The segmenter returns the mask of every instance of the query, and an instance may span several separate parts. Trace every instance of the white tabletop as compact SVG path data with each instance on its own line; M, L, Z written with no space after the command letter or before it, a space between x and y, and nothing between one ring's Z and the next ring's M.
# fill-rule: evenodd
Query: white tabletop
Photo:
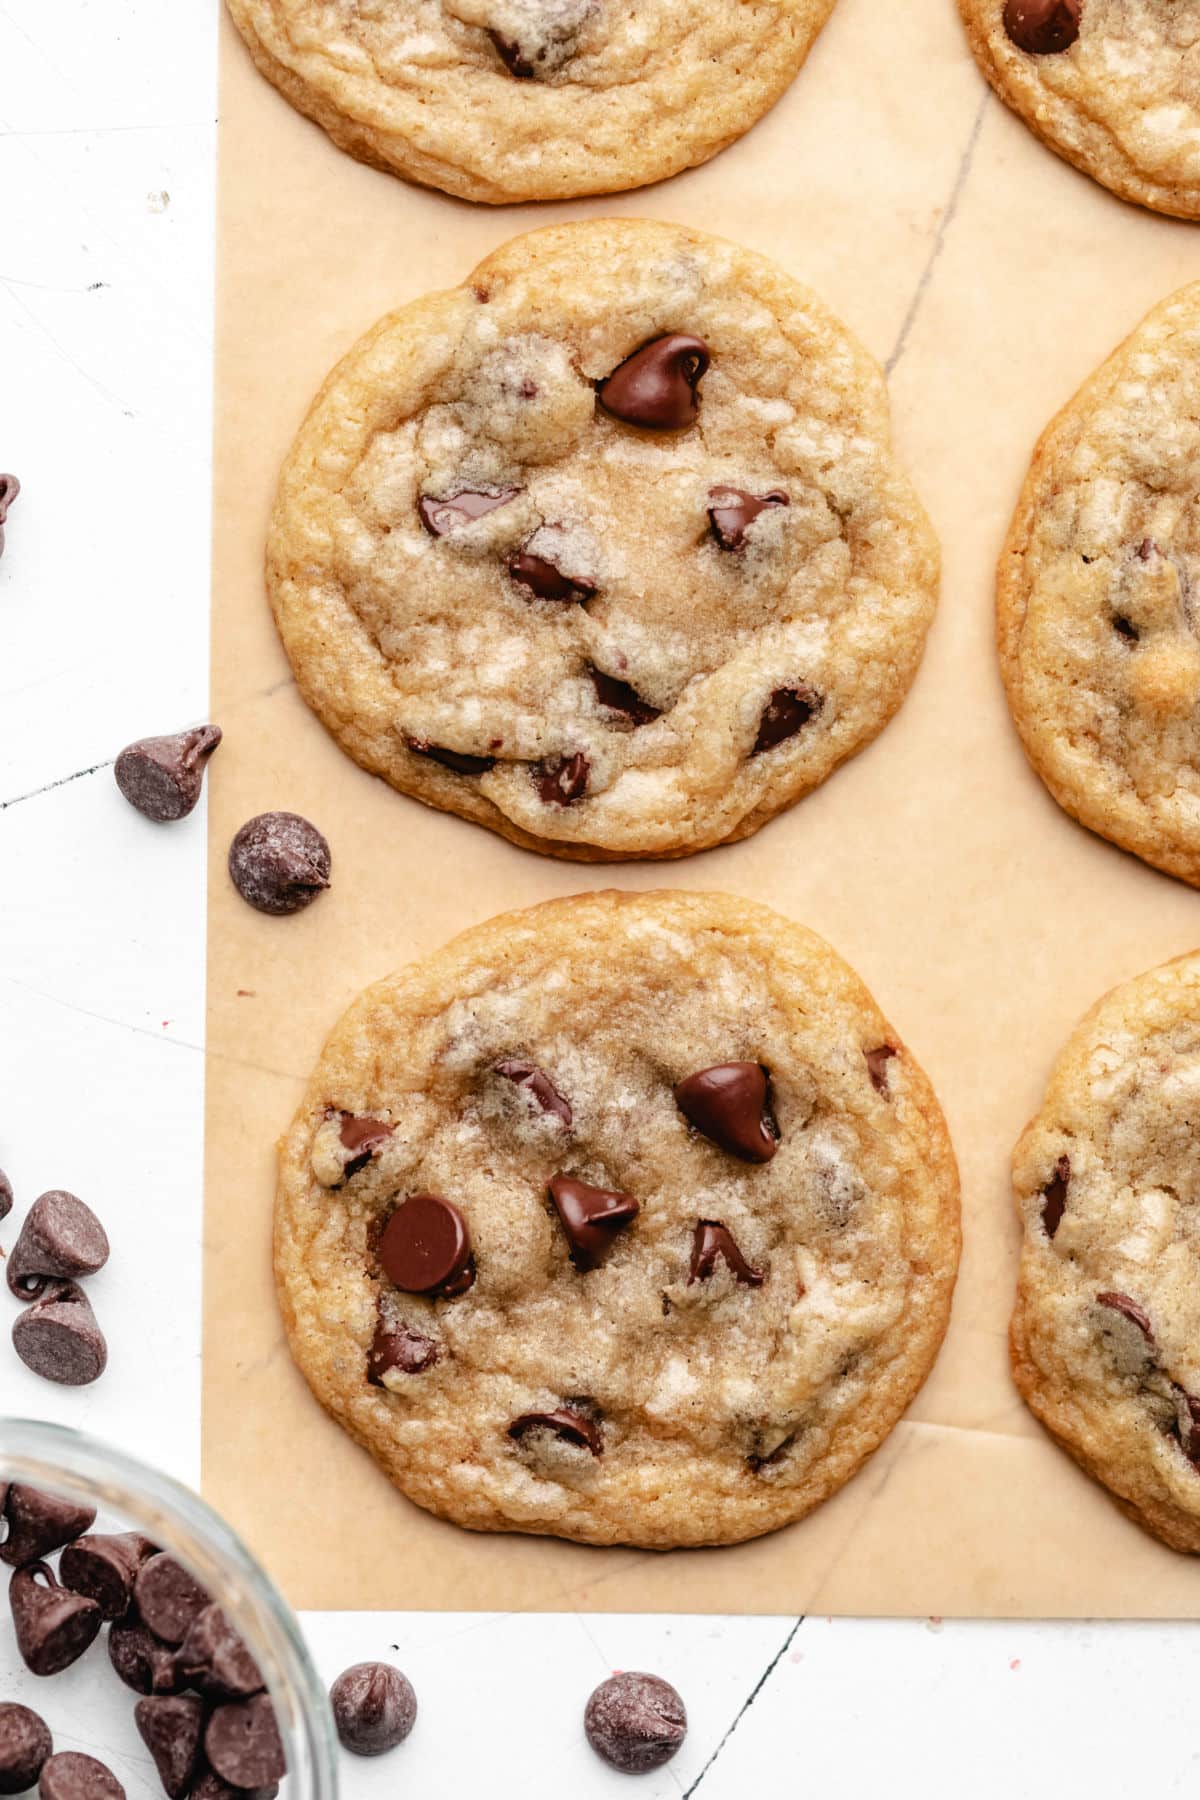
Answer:
M53 1389L0 1353L0 1408L84 1425L194 1482L198 1478L205 863L204 809L170 831L149 826L120 801L108 767L123 742L200 719L206 709L216 0L0 0L0 465L23 480L0 573L0 1150L19 1202L0 1239L9 1244L23 1205L48 1186L71 1187L97 1208L115 1244L112 1261L90 1287L111 1347L111 1371L92 1389ZM1200 1750L1193 1724L1190 1627L752 1619L310 1613L304 1623L324 1672L380 1655L405 1668L422 1708L409 1744L376 1764L345 1763L345 1793L368 1800L402 1791L428 1800L479 1792L589 1800L630 1789L587 1750L578 1721L589 1690L616 1666L658 1671L681 1689L692 1721L685 1748L665 1770L634 1784L645 1800L701 1790L713 1800L748 1790L1000 1798L1097 1790L1111 1796L1191 1791ZM155 1794L120 1691L86 1662L54 1682L39 1682L20 1667L9 1626L0 1620L0 1698L24 1698L52 1718L58 1745L108 1756L135 1800Z

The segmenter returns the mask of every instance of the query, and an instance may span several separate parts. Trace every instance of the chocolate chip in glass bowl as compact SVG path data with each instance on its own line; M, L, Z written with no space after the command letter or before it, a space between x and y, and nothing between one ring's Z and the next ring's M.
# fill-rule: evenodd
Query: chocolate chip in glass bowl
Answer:
M137 1613L143 1622L162 1642L180 1646L196 1616L212 1603L210 1594L188 1571L167 1552L159 1552L140 1567L135 1581L134 1597Z
M153 1760L164 1790L170 1800L180 1800L188 1791L198 1762L206 1712L204 1701L193 1695L145 1697L133 1709L137 1729Z
M22 1794L33 1788L53 1748L51 1733L43 1719L30 1708L11 1702L0 1702L0 1795Z
M50 1280L74 1281L98 1272L107 1262L110 1252L108 1237L94 1212L76 1196L60 1189L40 1194L31 1207L6 1263L6 1278L11 1292L20 1300L39 1298Z
M258 910L272 916L287 916L301 911L331 885L331 853L326 839L309 821L294 813L278 811L260 814L243 825L232 841L227 862L231 879L240 896Z
M237 1789L256 1788L281 1780L287 1770L272 1703L265 1693L250 1699L218 1706L209 1720L204 1735L205 1754L212 1769Z
M21 1483L8 1485L0 1525L0 1562L16 1567L41 1560L89 1531L96 1518L96 1510L80 1506Z
M143 1563L159 1552L157 1547L138 1532L120 1534L94 1534L80 1537L64 1549L59 1568L60 1578L69 1589L96 1601L106 1621L112 1622L124 1619L132 1603L136 1576Z
M335 1681L330 1691L330 1699L339 1740L344 1748L356 1756L373 1757L389 1752L406 1739L411 1731L417 1714L417 1701L413 1688L405 1676L393 1666L379 1662L368 1662L349 1667Z
M175 1694L184 1686L175 1649L156 1637L134 1613L112 1625L108 1635L108 1653L112 1668L125 1685L140 1694Z
M644 1773L661 1767L677 1753L687 1732L687 1714L682 1698L670 1684L655 1675L633 1672L618 1672L597 1687L588 1700L584 1715L584 1728L591 1747L604 1761L624 1773Z
M192 813L199 799L208 762L221 741L222 731L214 725L202 725L177 734L141 739L125 747L116 758L114 773L117 786L128 803L153 823L175 822Z
M97 1380L107 1367L107 1345L90 1303L82 1288L70 1281L55 1281L13 1322L12 1341L19 1358L32 1372L60 1386L86 1386Z
M62 1752L52 1756L43 1768L38 1789L39 1800L127 1800L125 1788L106 1766L90 1756L74 1752Z
M177 1654L177 1667L182 1678L209 1700L230 1700L247 1698L264 1690L265 1682L257 1664L246 1643L219 1606L211 1604L194 1617Z
M275 1800L279 1792L278 1783L273 1783L251 1789L235 1787L209 1767L204 1766L196 1777L190 1792L189 1800Z
M37 1562L18 1568L10 1581L9 1600L19 1652L31 1672L42 1677L57 1674L79 1659L95 1640L103 1621L97 1604L62 1587L47 1563Z

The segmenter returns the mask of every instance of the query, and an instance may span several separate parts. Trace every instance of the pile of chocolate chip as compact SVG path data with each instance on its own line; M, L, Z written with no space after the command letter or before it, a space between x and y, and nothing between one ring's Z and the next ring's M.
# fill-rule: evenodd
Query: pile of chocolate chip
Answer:
M6 1263L7 1283L15 1298L28 1303L11 1328L13 1345L24 1364L43 1378L62 1385L83 1386L95 1381L107 1365L107 1345L89 1300L79 1282L102 1268L110 1256L107 1235L93 1212L75 1196L59 1189L42 1194L31 1207ZM13 1199L11 1184L0 1170L0 1220L10 1212Z
M250 1650L208 1593L175 1559L137 1533L91 1534L96 1514L23 1485L0 1483L0 1560L14 1569L8 1594L18 1649L27 1667L40 1678L55 1675L75 1663L108 1625L108 1656L114 1672L140 1697L135 1707L135 1723L171 1800L273 1800L286 1768L272 1702ZM124 1787L102 1763L77 1753L54 1754L51 1730L31 1708L0 1702L0 1794L19 1794L37 1786L40 1800L126 1800ZM60 1551L57 1574L46 1559Z

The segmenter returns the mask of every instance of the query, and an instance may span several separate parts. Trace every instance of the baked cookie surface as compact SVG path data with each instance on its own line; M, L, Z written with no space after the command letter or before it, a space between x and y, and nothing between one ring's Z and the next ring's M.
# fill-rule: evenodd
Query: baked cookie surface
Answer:
M1200 570L1200 284L1191 284L1154 311L1052 422L1038 446L999 564L997 625L999 655L1011 709L1031 761L1059 803L1086 826L1158 867L1200 885L1200 646L1195 596Z
M1025 1235L1010 1339L1017 1387L1033 1411L1083 1467L1111 1490L1125 1510L1175 1549L1200 1551L1200 1173L1195 1122L1200 1086L1200 954L1190 954L1126 983L1105 996L1080 1023L1054 1067L1042 1108L1014 1152L1014 1188Z
M462 287L418 301L382 320L342 361L318 396L283 468L267 549L268 586L282 638L304 696L351 756L404 792L483 824L526 847L584 860L685 854L750 832L819 783L884 727L912 683L936 602L938 551L920 503L892 459L886 392L877 366L825 307L768 261L692 230L634 220L558 226L515 240L488 258Z
M798 1519L843 1484L893 1427L929 1372L948 1320L959 1246L957 1170L941 1113L927 1080L856 977L822 940L758 905L716 895L595 893L491 920L360 997L333 1032L282 1149L274 1244L278 1289L293 1354L317 1397L412 1501L464 1526L660 1547L740 1541Z
M659 180L711 157L749 129L793 81L835 0L228 0L231 13L260 70L296 108L320 123L339 146L367 162L466 199L497 203L615 192Z
M1174 0L958 0L972 50L995 92L1056 152L1121 197L1184 219L1200 216L1200 19L1191 5Z

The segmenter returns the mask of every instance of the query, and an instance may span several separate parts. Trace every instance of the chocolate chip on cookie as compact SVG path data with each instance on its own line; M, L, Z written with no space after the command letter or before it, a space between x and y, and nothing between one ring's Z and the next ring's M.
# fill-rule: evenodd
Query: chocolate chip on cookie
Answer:
M521 1059L507 1059L495 1065L495 1073L505 1079L511 1081L527 1091L541 1112L558 1118L565 1127L570 1128L573 1122L573 1113L569 1102L557 1089L545 1071L531 1062Z
M385 1122L369 1117L358 1116L342 1112L339 1133L340 1144L348 1154L343 1177L348 1180L364 1169L392 1135L393 1127Z
M439 1195L419 1194L408 1197L389 1218L379 1243L379 1261L388 1279L401 1291L450 1298L468 1291L475 1278L469 1230L461 1210L452 1202Z
M39 1561L18 1568L10 1581L9 1600L18 1649L29 1670L40 1677L59 1673L80 1658L98 1636L103 1620L97 1603L63 1588L47 1563Z
M11 1702L0 1702L0 1795L22 1794L35 1786L43 1766L53 1752L51 1734L43 1719L30 1708Z
M209 1720L204 1735L205 1754L213 1769L235 1788L253 1789L281 1780L287 1770L273 1705L266 1693L250 1699L218 1706Z
M765 1278L762 1272L752 1267L746 1260L729 1230L721 1223L709 1221L699 1221L694 1230L688 1280L689 1286L710 1279L716 1271L718 1260L723 1259L738 1283L755 1287L761 1286Z
M630 1194L596 1187L560 1172L549 1181L549 1192L569 1244L571 1260L580 1271L588 1271L596 1267L610 1248L616 1232L632 1222L640 1210L639 1202Z
M64 1549L59 1572L65 1587L96 1601L106 1621L122 1620L131 1608L136 1575L143 1563L158 1552L158 1548L138 1532L119 1534L98 1534L79 1537Z
M128 803L155 823L178 821L192 812L199 799L208 761L222 740L221 729L211 724L172 735L148 738L132 743L120 752L114 766L115 781Z
M661 716L661 711L644 700L631 685L607 674L593 666L588 670L598 701L602 707L623 717L636 727L651 723Z
M1111 1291L1098 1294L1097 1305L1114 1311L1133 1324L1151 1347L1154 1343L1154 1334L1149 1318L1143 1309L1127 1295Z
M238 892L252 906L268 915L285 916L302 911L330 885L331 857L328 842L315 826L297 814L276 811L259 815L242 826L231 843L228 862L230 876Z
M411 1684L401 1672L389 1664L372 1662L358 1664L346 1669L330 1688L330 1700L339 1741L346 1750L357 1756L372 1757L390 1752L409 1736L417 1716L417 1699Z
M7 1261L6 1276L11 1291L20 1299L38 1298L51 1280L74 1280L94 1274L107 1263L110 1248L106 1233L92 1210L71 1193L54 1189L39 1196L29 1212Z
M590 771L590 759L581 751L568 755L559 755L544 759L531 767L538 795L544 804L565 807L572 805L586 796Z
M771 696L762 714L752 753L756 756L795 736L821 709L821 697L809 687L800 685L776 690Z
M492 492L464 490L440 499L429 496L422 496L418 504L419 517L427 532L434 537L446 536L457 528L488 515L517 497L522 490L518 488L507 488Z
M609 1764L624 1773L644 1773L661 1767L677 1753L687 1732L687 1712L679 1693L667 1681L645 1672L619 1671L597 1687L588 1700L584 1715L584 1729L592 1749Z
M745 548L747 530L761 514L771 508L790 505L789 497L783 489L774 489L761 496L731 487L718 487L710 490L708 513L712 535L722 550L733 551Z
M470 775L479 775L489 772L496 765L496 758L488 756L478 756L453 750L418 738L408 737L405 741L408 749L415 754L436 762L455 773Z
M32 1372L57 1385L86 1386L100 1378L107 1365L107 1345L87 1295L74 1281L51 1281L39 1297L20 1314L12 1326L12 1343L20 1359Z
M206 1708L203 1700L193 1695L144 1697L135 1705L134 1714L137 1729L152 1759L164 1790L170 1800L179 1800L188 1793L199 1756Z
M368 1358L368 1380L372 1385L385 1386L384 1375L395 1372L410 1375L423 1373L438 1361L439 1351L437 1344L422 1333L408 1326L390 1327L382 1320L378 1323Z
M508 1435L519 1442L530 1433L546 1432L572 1445L588 1450L593 1457L600 1457L603 1452L602 1432L596 1421L573 1408L560 1408L550 1412L521 1414L508 1428Z
M3 555L5 544L5 527L10 507L20 493L21 484L14 474L0 474L0 556Z
M607 378L597 384L598 399L605 411L624 422L641 428L663 431L679 431L694 425L699 413L699 385L711 362L708 345L696 336L674 333L651 340L623 361Z
M545 557L522 550L512 557L508 564L508 571L514 582L539 600L549 602L582 603L595 596L597 589L595 583L580 576L570 576Z
M872 1086L882 1095L888 1095L890 1086L889 1079L889 1064L899 1053L894 1046L883 1044L864 1053Z
M1070 48L1078 40L1082 13L1082 0L1006 0L1003 15L1003 25L1008 36L1018 48L1032 55L1057 54Z
M143 1563L136 1576L134 1594L138 1614L147 1627L162 1641L176 1646L182 1643L194 1619L212 1603L210 1595L200 1582L169 1553L160 1552Z
M1053 1239L1059 1227L1066 1208L1071 1172L1070 1158L1064 1154L1058 1158L1053 1177L1041 1191L1043 1199L1042 1220L1047 1236Z
M89 1755L73 1752L61 1752L50 1757L43 1767L38 1790L39 1800L127 1800L125 1788L107 1767Z
M702 1069L680 1081L674 1089L676 1102L690 1123L702 1134L737 1158L756 1163L770 1162L778 1148L778 1137L771 1112L769 1076L759 1063L735 1062Z
M13 1568L41 1560L88 1531L96 1518L96 1511L20 1483L12 1483L8 1488L0 1521L0 1561Z

